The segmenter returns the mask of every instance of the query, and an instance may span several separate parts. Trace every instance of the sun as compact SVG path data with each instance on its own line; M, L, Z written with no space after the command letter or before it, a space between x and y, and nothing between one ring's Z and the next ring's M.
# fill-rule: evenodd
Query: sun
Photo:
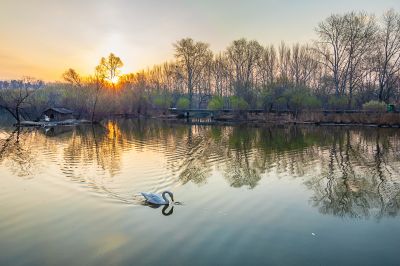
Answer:
M119 80L119 76L115 76L110 80L112 84L117 84Z
M125 71L123 67L119 69L115 74L112 79L109 80L111 84L115 85L119 83L119 81L120 77L124 75L125 73Z

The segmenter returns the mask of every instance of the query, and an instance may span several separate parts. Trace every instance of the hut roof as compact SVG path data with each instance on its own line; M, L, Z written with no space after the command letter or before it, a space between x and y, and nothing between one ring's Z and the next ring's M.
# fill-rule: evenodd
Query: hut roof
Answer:
M66 108L58 107L53 107L46 109L44 112L51 110L52 110L58 113L65 114L73 114L73 111Z

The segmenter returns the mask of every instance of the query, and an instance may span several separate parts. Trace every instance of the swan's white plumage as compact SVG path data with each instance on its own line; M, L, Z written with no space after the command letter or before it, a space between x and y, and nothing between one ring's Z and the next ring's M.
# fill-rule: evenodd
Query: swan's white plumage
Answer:
M147 201L152 204L163 205L167 205L170 203L163 199L162 195L158 194L152 193L141 192L141 194L146 200Z

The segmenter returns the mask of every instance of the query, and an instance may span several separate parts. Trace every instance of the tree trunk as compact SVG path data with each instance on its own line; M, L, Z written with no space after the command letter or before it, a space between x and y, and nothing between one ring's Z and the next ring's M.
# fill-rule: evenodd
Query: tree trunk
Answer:
M378 97L380 102L384 101L383 100L383 94L384 86L381 84L379 87L379 96Z
M349 90L348 109L351 109L351 105L353 96L353 87L351 86L350 85Z
M20 125L20 117L19 110L19 106L17 106L15 112L15 117L17 121L17 125Z
M193 92L192 75L190 71L188 74L188 86L189 102L189 109L192 109L193 105Z
M97 85L95 99L93 106L91 120L92 124L94 121L95 112L98 99L99 85Z

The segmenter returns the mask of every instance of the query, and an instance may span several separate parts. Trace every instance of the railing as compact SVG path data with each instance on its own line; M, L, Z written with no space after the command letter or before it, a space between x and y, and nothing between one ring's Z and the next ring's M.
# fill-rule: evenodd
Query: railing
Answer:
M217 110L203 109L187 109L169 108L169 111L173 113L183 114L184 113L231 113L235 112L254 113L294 113L302 110L295 111L297 110L281 109L274 109L270 110L260 109L241 109L243 110L235 109L221 109ZM318 113L331 114L341 114L364 113L371 114L376 113L385 113L388 111L384 111L358 110L353 109L349 110L330 110L320 109L318 110L311 110L310 112ZM395 111L391 111L391 113L400 113L396 109Z

